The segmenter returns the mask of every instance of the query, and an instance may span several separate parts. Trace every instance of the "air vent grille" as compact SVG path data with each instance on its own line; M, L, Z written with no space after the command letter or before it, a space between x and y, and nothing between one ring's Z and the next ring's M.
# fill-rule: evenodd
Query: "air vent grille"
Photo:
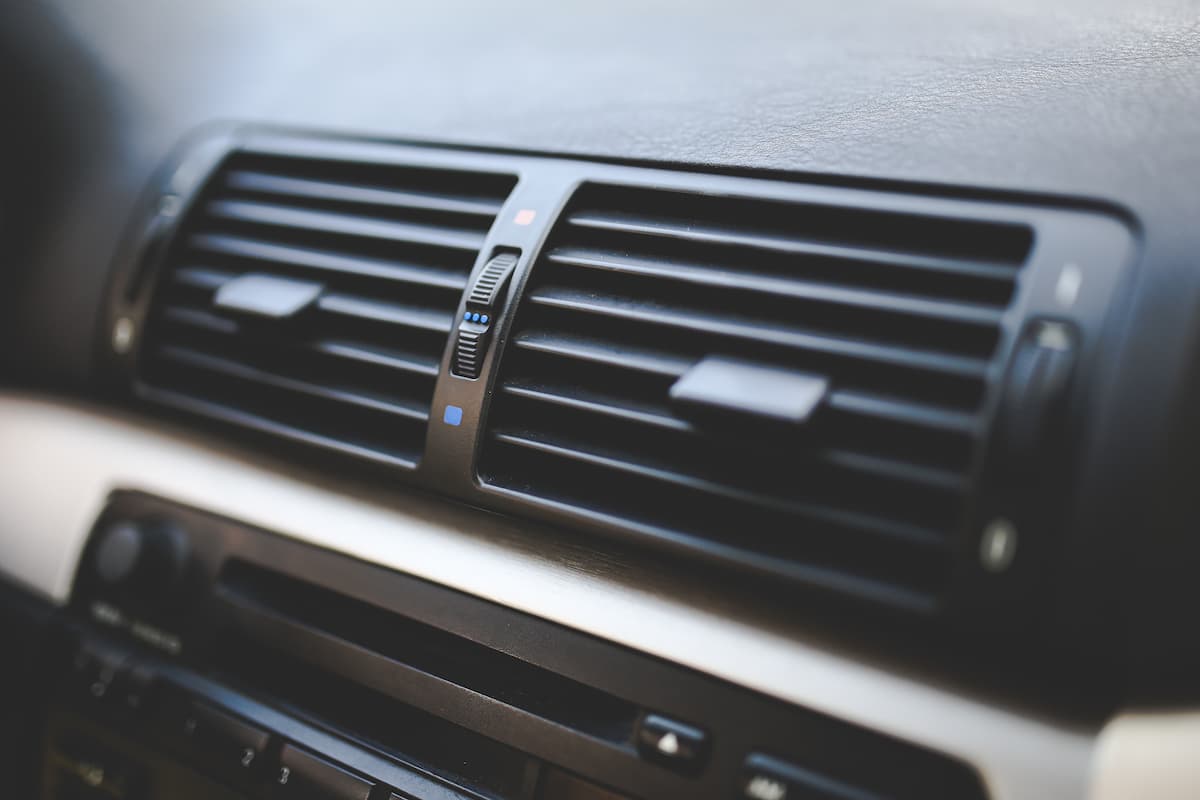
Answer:
M390 465L412 468L421 457L434 385L459 302L484 239L515 181L512 176L244 153L235 153L216 171L181 227L160 274L139 359L139 391L154 401ZM222 302L217 293L252 275L258 283L311 290L313 301L281 314L254 314Z
M961 523L988 384L1021 268L1032 246L1032 231L1022 226L838 207L591 185L578 190L533 270L504 355L480 471L490 487L719 559L798 580L915 607L933 605L948 577L955 532ZM813 420L802 426L755 427L697 418L669 400L674 383L708 356L827 379L829 388Z

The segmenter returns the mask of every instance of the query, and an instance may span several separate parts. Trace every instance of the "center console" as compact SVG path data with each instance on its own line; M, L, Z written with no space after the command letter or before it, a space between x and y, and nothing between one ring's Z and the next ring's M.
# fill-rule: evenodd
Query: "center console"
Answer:
M806 709L787 705L703 675L416 578L144 494L117 491L97 520L78 569L70 606L45 623L45 696L36 698L41 735L40 767L45 798L279 798L603 800L622 798L742 798L750 800L984 797L980 777L964 763Z

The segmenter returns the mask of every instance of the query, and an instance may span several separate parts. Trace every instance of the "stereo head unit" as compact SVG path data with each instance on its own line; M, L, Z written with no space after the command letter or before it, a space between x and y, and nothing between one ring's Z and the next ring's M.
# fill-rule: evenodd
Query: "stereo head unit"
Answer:
M56 663L71 665L55 677L49 698L42 763L47 798L357 798L361 800L480 798L526 800L873 798L985 797L980 778L970 767L946 756L804 709L787 705L685 669L420 580L145 495L118 492L98 520L79 567L71 609L55 633Z

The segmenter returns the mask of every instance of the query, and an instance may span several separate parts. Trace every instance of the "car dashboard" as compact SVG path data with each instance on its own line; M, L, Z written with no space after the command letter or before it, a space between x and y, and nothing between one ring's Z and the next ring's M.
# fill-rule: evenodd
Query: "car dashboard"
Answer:
M0 628L8 658L0 692L0 759L14 798L359 798L363 800L808 800L1191 797L1200 783L1195 640L1195 389L1200 38L1187 3L860 3L813 7L774 3L440 4L224 2L156 5L55 1L0 10L0 88L10 99L0 206Z

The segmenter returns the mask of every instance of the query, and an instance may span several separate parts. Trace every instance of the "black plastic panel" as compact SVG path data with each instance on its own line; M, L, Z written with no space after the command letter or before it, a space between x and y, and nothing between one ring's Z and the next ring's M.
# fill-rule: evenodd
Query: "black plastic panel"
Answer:
M949 580L954 545L971 489L971 472L984 436L990 378L1006 344L1005 311L1017 296L1034 237L1031 225L964 219L952 211L909 212L900 197L874 207L817 198L766 201L745 196L588 184L575 191L526 283L492 406L480 470L489 486L693 542L696 549L720 549L730 562L906 607L935 607ZM806 396L795 384L748 380L755 375L795 376L822 386L800 425L784 426L741 409L681 406L679 390L702 363L741 364L716 376L717 389L746 384L746 392Z
M796 708L678 667L422 581L140 494L117 494L99 521L169 519L188 533L194 583L184 590L195 614L146 623L153 601L115 592L93 575L91 548L85 553L73 592L73 628L65 646L89 656L59 663L112 663L116 678L103 679L112 690L88 691L102 668L67 671L60 697L66 712L103 719L142 742L163 723L165 752L255 796L275 771L241 772L232 758L214 761L169 731L188 728L189 711L173 722L178 709L199 700L273 736L260 761L273 763L280 743L294 742L355 773L424 798L476 793L499 800L533 800L541 774L552 765L624 796L653 800L729 798L738 790L746 757L761 751L865 793L898 798L982 798L980 780L969 767L943 756L802 708ZM120 702L134 664L154 676L155 709L131 712ZM687 743L645 756L646 736L657 729L686 738ZM695 760L677 764L671 757L695 752ZM542 800L571 798L542 790Z
M32 776L26 765L35 762L41 724L39 704L46 689L42 679L37 658L45 643L47 624L54 611L50 605L0 581L0 640L3 644L3 655L0 659L0 775L4 776L4 791L14 798L33 797Z
M376 472L487 508L572 526L757 576L927 614L968 610L972 626L992 625L980 612L1018 629L1024 623L1054 549L1051 530L1071 489L1067 470L1051 474L1036 494L987 477L993 418L1017 336L1031 317L1063 320L1080 335L1067 407L1074 413L1104 380L1100 338L1134 245L1129 228L1113 213L1058 204L970 199L637 168L567 160L295 137L248 128L211 138L171 170L162 192L186 210L225 153L236 152L234 163L311 163L361 176L373 170L515 175L518 183L480 242L469 286L496 252L520 253L508 292L498 299L477 379L455 375L454 335L445 330L424 449ZM498 462L496 448L526 442L509 381L497 381L499 363L527 359L528 309L512 327L518 296L560 322L589 311L547 303L564 256L562 225L592 237L667 238L693 255L724 258L761 292L787 282L787 303L766 293L766 306L739 306L739 314L764 314L820 333L739 326L736 357L769 360L799 342L807 368L834 379L826 445L837 469L863 485L810 474L801 482L808 495L734 486L683 475L648 493L641 478L659 466L647 455L615 473L598 472L596 453L550 470L524 463L546 458L546 442L515 452L521 463ZM651 334L636 326L647 309L617 308L631 325L625 339L677 354L679 370L723 343L706 328L722 302L723 290L712 282L731 279L719 263L685 283L695 316ZM145 261L133 256L114 284L108 325L128 328L133 345L108 357L109 374L120 392L133 382L152 400L146 377L155 364L142 331L154 321L148 288L127 292ZM172 394L169 406L250 427L282 439L303 439L314 427L339 429L339 441L379 434L368 414L321 413L303 424L282 396L274 403L283 419L247 418L230 399ZM983 537L997 519L1017 527L1023 544L1000 572L981 563ZM575 391L607 382L604 364L565 365L555 374ZM1062 426L1066 464L1089 432L1075 414ZM150 244L182 235L158 213L146 228ZM589 268L595 280L639 283L647 277ZM534 412L539 424L561 418L569 402ZM497 431L508 436L478 465L479 448ZM724 466L760 488L766 484L734 459ZM665 215L652 231L639 230L637 213ZM672 450L671 433L650 431L643 440ZM593 307L605 286L571 289ZM617 445L629 431L605 431L598 420L594 433ZM621 496L630 501L619 510L600 498ZM461 296L453 320L473 313ZM725 500L738 493L741 512L733 515ZM627 263L640 273L663 262ZM787 250L802 255L794 264L777 258ZM843 534L873 531L863 542ZM685 511L693 515L681 523L669 515Z

